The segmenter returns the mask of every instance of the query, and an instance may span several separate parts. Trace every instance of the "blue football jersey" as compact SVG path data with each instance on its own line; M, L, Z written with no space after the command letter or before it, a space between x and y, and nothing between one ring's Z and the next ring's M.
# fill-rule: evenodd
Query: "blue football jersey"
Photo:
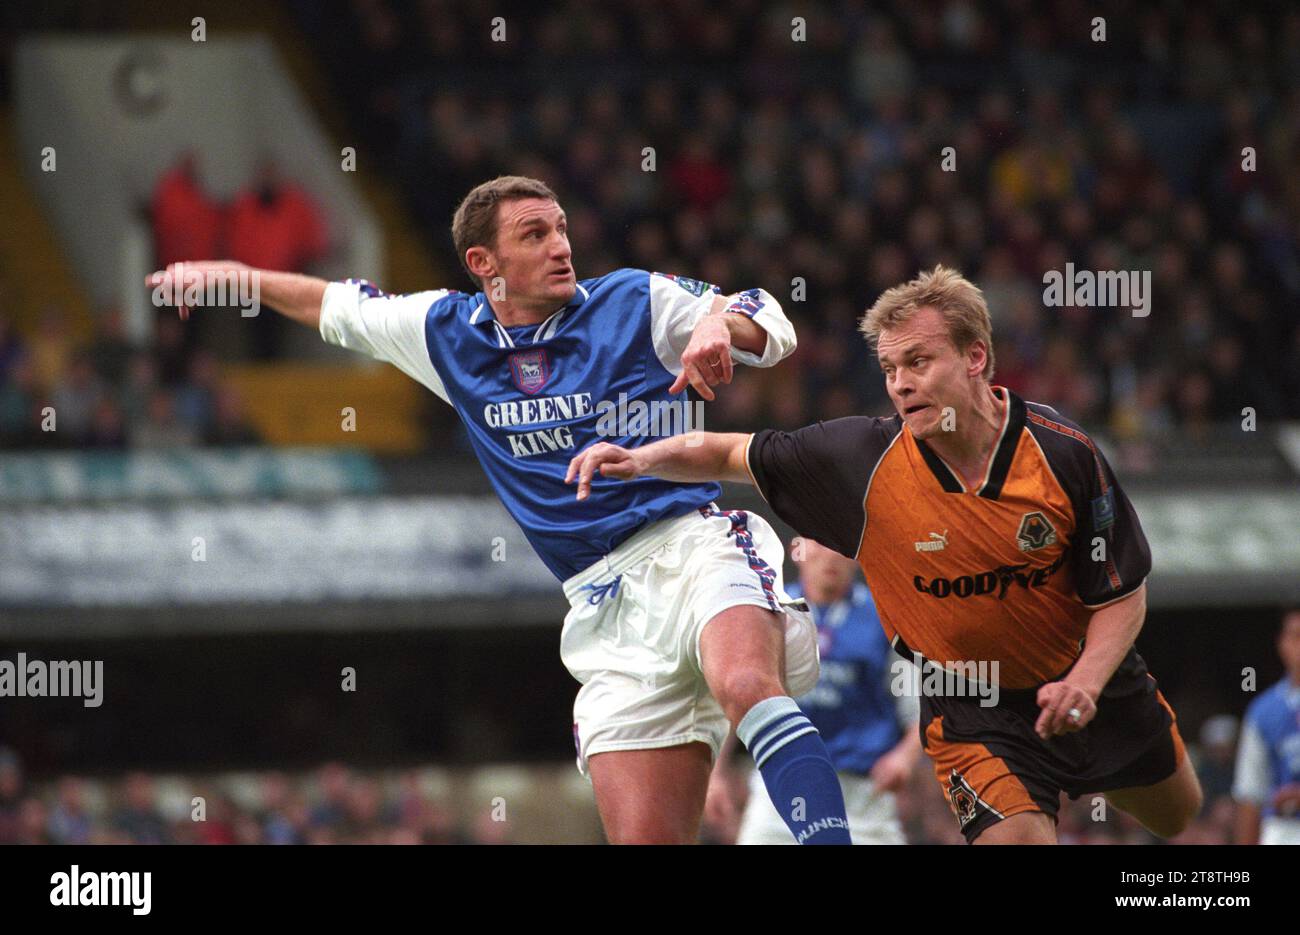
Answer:
M453 406L495 491L548 568L563 582L597 561L646 523L682 515L715 499L721 491L717 483L680 483L647 477L625 482L595 476L590 497L578 503L575 486L563 482L574 455L600 440L631 448L700 426L685 392L668 394L695 325L710 310L718 288L698 280L622 268L602 277L580 281L572 299L539 324L507 327L498 322L486 294L440 290L390 297L362 279L329 284L322 304L320 329L323 340L391 362ZM795 335L778 302L762 289L753 289L730 296L729 310L748 315L769 334L762 356L732 349L733 360L754 366L772 366L795 349Z
M837 770L866 775L878 759L903 739L903 717L911 721L906 729L914 729L920 708L914 697L897 698L889 689L895 673L891 668L895 661L904 662L889 646L867 584L857 581L845 597L830 605L810 605L817 626L821 656L821 674L815 689L798 699L798 703L821 734ZM794 583L786 587L790 596L802 596L802 587Z
M1276 812L1271 803L1281 786L1300 784L1300 686L1292 684L1287 677L1258 696L1249 706L1243 721L1233 793L1238 800L1254 802L1261 805L1264 816L1273 816Z

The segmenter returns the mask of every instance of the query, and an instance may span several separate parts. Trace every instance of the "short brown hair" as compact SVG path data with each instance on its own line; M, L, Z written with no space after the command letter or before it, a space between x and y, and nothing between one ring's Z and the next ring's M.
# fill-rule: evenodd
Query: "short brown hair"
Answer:
M932 271L923 272L915 279L887 290L865 313L860 324L860 330L874 348L882 331L906 322L919 310L926 307L935 308L943 317L954 345L963 353L976 339L984 342L988 360L982 375L986 380L992 378L994 371L994 354L992 342L992 326L986 303L981 290L955 270L937 264Z
M559 202L555 194L543 181L521 176L501 176L477 186L468 193L455 211L452 223L452 237L462 266L473 281L478 284L478 279L469 269L465 259L467 249L476 246L484 246L495 250L498 232L498 205L504 201L532 198L539 198Z

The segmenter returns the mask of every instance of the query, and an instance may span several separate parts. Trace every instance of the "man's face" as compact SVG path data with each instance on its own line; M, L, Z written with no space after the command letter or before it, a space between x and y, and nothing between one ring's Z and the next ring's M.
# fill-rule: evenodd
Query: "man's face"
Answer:
M847 592L858 572L856 562L809 538L802 536L797 553L800 579L807 595L841 595Z
M964 353L958 351L951 338L941 313L934 308L926 307L919 310L907 321L881 332L877 342L877 353L891 401L915 437L924 439L940 433L944 409L950 406L957 410L967 409L972 391L968 370L974 361L971 354L983 354L979 342Z
M572 298L576 290L576 278L572 264L565 213L555 201L538 198L507 200L498 205L498 226L496 250L476 246L469 251L482 250L492 270L487 277L485 290L490 298L496 296L494 278L502 277L506 300L526 306L561 306Z
M1284 617L1282 629L1278 639L1278 651L1284 666L1293 679L1300 679L1300 611L1292 611Z

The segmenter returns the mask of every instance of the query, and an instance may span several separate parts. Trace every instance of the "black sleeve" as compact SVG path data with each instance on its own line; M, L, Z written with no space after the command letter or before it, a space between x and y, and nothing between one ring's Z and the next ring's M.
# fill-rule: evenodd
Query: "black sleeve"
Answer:
M1143 583L1151 569L1151 553L1135 509L1117 482L1113 471L1093 441L1080 429L1046 407L1033 407L1066 432L1030 425L1071 501L1076 520L1071 560L1077 593L1083 605L1094 606L1109 603L1134 591Z
M865 523L864 500L871 473L898 430L893 421L867 417L849 417L815 424L790 432L763 430L752 436L747 453L748 466L759 490L776 514L798 532L850 558L856 558Z

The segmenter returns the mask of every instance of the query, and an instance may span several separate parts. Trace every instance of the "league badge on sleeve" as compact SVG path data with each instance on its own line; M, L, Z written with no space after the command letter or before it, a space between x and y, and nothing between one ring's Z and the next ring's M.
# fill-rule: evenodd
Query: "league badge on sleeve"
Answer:
M652 274L674 282L683 289L693 295L699 297L708 292L719 292L718 287L703 281L667 273L656 272Z
M1091 501L1091 507L1094 531L1102 531L1113 525L1115 518L1115 500L1113 490L1108 490L1103 495Z
M544 387L550 376L549 361L545 349L535 349L511 355L509 359L512 379L517 388L527 394L536 394Z

